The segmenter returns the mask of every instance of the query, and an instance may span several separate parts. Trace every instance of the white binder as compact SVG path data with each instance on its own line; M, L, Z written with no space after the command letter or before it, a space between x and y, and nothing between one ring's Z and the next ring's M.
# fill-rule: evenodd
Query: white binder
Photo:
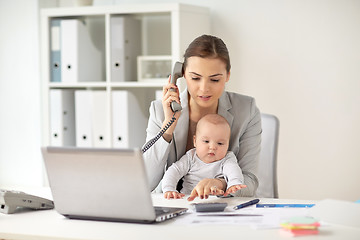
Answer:
M100 81L102 80L102 75L101 52L95 47L90 37L89 31L86 27L85 23L78 19L68 19L64 20L61 20L61 74L62 82L69 83L79 82Z
M141 55L141 28L140 21L136 19L129 16L112 16L111 19L111 27L110 31L111 37L111 81L121 82L126 81L135 81L137 78L137 56Z
M147 122L147 118L142 111L139 103L136 98L131 92L119 90L120 91L112 91L112 143L114 148L133 148L137 147L140 148L145 142L146 130Z
M93 97L92 91L82 90L75 90L75 105L76 127L76 147L93 147L92 120Z
M60 47L61 37L61 27L60 29L61 20L59 19L52 19L51 22L51 34L50 36L51 40L50 49L51 47L50 60L50 66L51 76L50 81L53 82L61 82L61 51Z
M107 102L107 96L105 91L94 91L92 92L93 98L92 96L93 102L92 117L93 123L92 121L93 127L92 125L93 137L93 146L96 147L100 147L104 148L112 146L111 145L111 140L107 130L108 123Z
M50 111L50 146L75 146L75 117L74 94L74 90L69 90L51 89L49 93Z

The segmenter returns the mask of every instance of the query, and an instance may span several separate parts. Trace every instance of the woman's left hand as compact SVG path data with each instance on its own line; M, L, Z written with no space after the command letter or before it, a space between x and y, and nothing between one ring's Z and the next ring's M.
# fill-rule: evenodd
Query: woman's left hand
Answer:
M189 201L193 201L197 196L201 199L207 199L209 195L223 195L225 190L226 186L225 180L221 180L221 179L216 178L214 179L205 179L201 180L193 190L187 200Z

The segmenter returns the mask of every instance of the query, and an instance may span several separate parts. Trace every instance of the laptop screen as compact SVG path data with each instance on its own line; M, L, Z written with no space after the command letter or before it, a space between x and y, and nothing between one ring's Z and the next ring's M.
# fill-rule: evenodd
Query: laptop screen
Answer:
M85 148L57 147L43 147L42 152L55 205L55 209L60 213L66 216L82 216L90 218L94 217L108 219L120 219L152 221L155 220L155 212L153 207L144 164L141 153L139 149L107 149Z

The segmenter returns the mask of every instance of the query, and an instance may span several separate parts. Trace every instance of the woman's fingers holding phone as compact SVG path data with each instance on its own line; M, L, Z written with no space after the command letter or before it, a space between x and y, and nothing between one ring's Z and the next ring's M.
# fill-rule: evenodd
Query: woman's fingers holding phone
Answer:
M180 102L179 99L179 94L177 92L167 91L168 92L164 92L163 99L164 100L166 101L168 98L172 98L172 100L179 102Z
M170 78L169 81L167 84L168 85L163 86L163 94L165 97L165 94L170 93L177 93L175 94L179 95L179 91L177 85L173 84L175 83L170 83Z
M163 96L162 101L163 109L165 117L164 121L164 125L168 123L172 118L174 114L174 113L171 107L171 103L174 101L181 105L179 95L179 91L176 85L169 83L167 85L163 86ZM180 111L175 112L175 119L176 117L175 123L168 129L167 133L172 133L172 132L176 125L176 120L179 119L180 115ZM175 89L175 91L170 91L171 87Z
M179 93L179 91L176 85L174 84L169 83L163 87L163 99L162 99L164 111L167 111L164 109L169 109L170 107L171 102L175 101L176 102L180 104ZM175 89L175 91L171 91L170 89Z

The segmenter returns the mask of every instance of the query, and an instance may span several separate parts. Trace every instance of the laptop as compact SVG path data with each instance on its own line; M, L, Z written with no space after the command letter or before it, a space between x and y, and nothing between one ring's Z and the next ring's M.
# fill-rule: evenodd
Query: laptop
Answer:
M151 193L148 184L144 162L140 149L116 149L94 148L56 147L42 147L42 152L56 211L68 218L75 219L96 220L130 222L148 223L159 222L178 216L186 212L187 208L154 207L152 203Z

